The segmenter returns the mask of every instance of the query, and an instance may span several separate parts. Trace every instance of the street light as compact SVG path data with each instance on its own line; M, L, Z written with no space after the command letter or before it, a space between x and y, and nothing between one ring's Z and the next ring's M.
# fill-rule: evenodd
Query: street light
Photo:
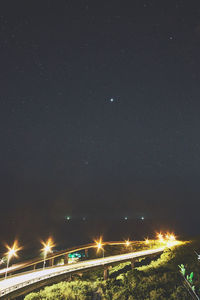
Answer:
M127 247L131 246L130 245L130 241L129 240L125 241L126 248Z
M55 245L53 242L52 238L49 238L46 243L42 241L42 245L44 246L42 249L42 250L44 257L43 265L43 269L45 268L46 258L48 253L52 252L52 249Z
M169 239L171 241L175 241L176 240L176 236L174 234L170 234Z
M104 257L104 248L102 246L102 238L100 238L99 241L95 241L97 249L97 253L101 248L103 252L103 259Z
M162 233L159 233L158 232L157 237L159 241L159 242L163 243L164 242L164 238Z
M173 246L177 244L176 237L173 233L169 234L168 232L166 236L167 247L169 247Z
M7 258L7 264L6 268L5 279L7 278L8 269L10 261L13 256L16 257L18 257L17 253L20 249L21 251L21 247L18 246L18 242L16 241L14 242L12 247L10 247L7 245L6 247L8 250L6 254Z

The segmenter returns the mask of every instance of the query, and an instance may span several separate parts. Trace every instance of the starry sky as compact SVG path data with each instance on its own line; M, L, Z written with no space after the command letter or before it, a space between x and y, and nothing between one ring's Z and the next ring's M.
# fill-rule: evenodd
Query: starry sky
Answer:
M32 232L36 235L53 233L61 238L67 231L66 216L70 215L74 219L78 220L86 216L88 220L98 220L99 231L111 219L117 231L120 227L120 220L126 216L132 221L144 215L146 222L175 224L182 234L187 226L191 233L198 222L200 189L199 185L200 169L200 24L200 1L175 0L171 1L147 0L121 2L121 1L64 0L56 1L0 1L0 155L0 224L3 229L2 239L12 239L15 234L25 238ZM79 231L74 222L74 235Z

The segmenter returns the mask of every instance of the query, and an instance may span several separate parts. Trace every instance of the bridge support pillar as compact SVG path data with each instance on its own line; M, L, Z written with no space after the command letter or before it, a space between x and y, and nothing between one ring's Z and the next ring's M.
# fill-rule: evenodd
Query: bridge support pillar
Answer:
M68 264L68 254L65 254L64 259L64 264Z
M88 249L85 249L85 258L89 257L88 256Z
M54 258L53 258L49 260L49 265L52 266L54 265Z
M104 280L107 280L109 276L109 270L108 266L105 266L104 269Z
M131 259L131 269L134 269L135 265L135 259Z
M37 269L36 268L36 264L33 265L33 270Z

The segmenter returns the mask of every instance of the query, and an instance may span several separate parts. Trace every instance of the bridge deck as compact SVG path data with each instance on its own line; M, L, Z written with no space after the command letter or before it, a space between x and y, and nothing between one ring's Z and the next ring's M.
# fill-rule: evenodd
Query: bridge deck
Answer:
M117 262L125 261L136 258L143 257L155 254L161 253L166 248L162 247L157 249L146 250L119 255L112 256L103 258L89 260L76 263L68 265L52 267L44 269L32 271L20 274L0 281L0 295L1 297L9 294L15 291L34 284L44 280L44 281L51 278L59 276L63 274L71 273L100 266L104 265L108 265Z

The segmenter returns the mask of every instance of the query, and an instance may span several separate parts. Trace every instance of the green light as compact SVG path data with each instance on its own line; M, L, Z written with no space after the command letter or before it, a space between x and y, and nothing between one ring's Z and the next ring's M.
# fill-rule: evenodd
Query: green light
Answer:
M70 258L80 258L83 256L79 253L69 253L68 256Z

